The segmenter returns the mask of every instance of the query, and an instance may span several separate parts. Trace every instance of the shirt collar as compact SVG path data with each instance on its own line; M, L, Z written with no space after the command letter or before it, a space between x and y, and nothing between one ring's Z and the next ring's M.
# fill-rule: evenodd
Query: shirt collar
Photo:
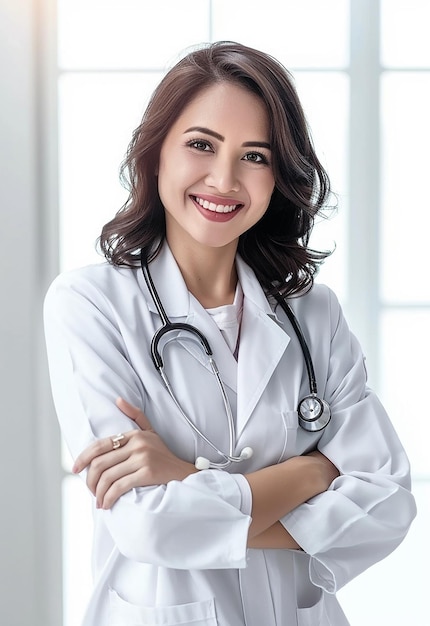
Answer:
M189 292L175 259L166 241L165 241L156 257L149 265L149 269L160 298L168 317L186 317L190 314L192 296ZM270 317L279 321L253 271L243 260L240 256L236 254L236 266L239 280L243 291L244 297L252 301L255 306ZM150 311L157 312L141 272L139 272L139 282L143 291L147 296L148 307Z

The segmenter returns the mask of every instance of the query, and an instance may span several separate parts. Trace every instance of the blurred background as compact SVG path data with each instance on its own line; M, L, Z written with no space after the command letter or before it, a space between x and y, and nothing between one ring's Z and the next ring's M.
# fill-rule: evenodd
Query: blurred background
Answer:
M430 209L428 192L430 123L430 0L39 0L0 0L0 223L1 227L0 388L2 400L0 466L0 623L4 626L78 626L91 588L91 513L86 489L70 473L70 462L62 445L51 400L43 340L41 309L45 291L57 272L101 260L94 247L102 225L111 218L127 197L118 180L119 165L151 92L165 72L190 45L222 39L235 40L273 54L292 71L311 127L317 151L329 172L339 205L337 213L316 225L312 244L337 249L317 278L336 290L351 326L366 352L370 385L378 391L410 456L419 514L406 540L394 554L351 583L338 594L353 626L429 626L425 561L430 555L430 456L427 450L430 432L428 391L430 339L430 282L428 272Z

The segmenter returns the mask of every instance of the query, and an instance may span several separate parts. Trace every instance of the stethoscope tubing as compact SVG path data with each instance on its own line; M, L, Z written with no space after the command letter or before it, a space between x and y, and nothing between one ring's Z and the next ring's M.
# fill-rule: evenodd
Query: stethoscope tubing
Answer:
M196 467L200 469L213 468L224 469L232 463L238 463L252 456L253 452L251 448L247 447L242 450L239 456L233 455L235 444L235 433L234 420L229 400L209 343L201 331L194 326L186 323L175 323L171 322L164 308L147 265L141 253L141 266L143 275L150 294L161 320L162 325L155 333L151 342L151 358L156 369L159 373L169 394L184 420L193 431L199 437L220 456L224 458L224 462L212 462L205 458L199 457L196 461ZM189 417L182 408L173 391L172 387L164 370L164 365L159 345L160 339L169 332L185 331L197 337L206 355L222 396L228 423L229 437L229 454L223 452L212 442L205 435ZM332 418L329 405L318 397L317 383L311 355L302 330L298 321L291 307L279 292L275 298L286 314L299 341L304 359L308 377L310 394L306 396L300 401L297 409L299 425L308 432L317 432L324 429Z
M318 392L316 378L311 355L307 344L304 338L304 335L298 320L289 304L284 300L280 294L276 294L275 297L278 303L286 314L294 330L301 347L307 371L310 391L311 395L317 396Z
M184 323L175 323L171 322L165 311L146 263L142 263L142 272L152 299L162 322L162 326L155 332L151 342L151 357L155 367L159 373L169 394L184 420L197 435L218 454L225 459L224 463L211 463L222 470L231 463L241 462L243 458L234 456L235 431L233 417L230 404L211 348L208 341L201 331L192 325ZM163 336L173 331L187 331L198 338L207 357L212 371L216 379L222 398L227 417L229 433L229 454L224 453L212 442L205 435L188 416L182 408L174 393L169 380L164 370L164 364L158 345Z

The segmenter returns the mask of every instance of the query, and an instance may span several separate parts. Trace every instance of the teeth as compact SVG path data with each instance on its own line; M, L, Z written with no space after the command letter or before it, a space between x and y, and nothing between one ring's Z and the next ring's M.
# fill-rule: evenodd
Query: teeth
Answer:
M195 197L196 202L197 202L204 208L213 212L225 213L229 213L235 210L239 205L236 204L232 205L224 205L220 204L216 205L217 204L202 199L198 197Z

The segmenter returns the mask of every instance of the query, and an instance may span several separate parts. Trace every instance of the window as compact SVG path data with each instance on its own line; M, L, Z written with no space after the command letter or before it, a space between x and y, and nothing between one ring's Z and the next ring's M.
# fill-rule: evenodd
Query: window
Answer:
M293 72L314 136L317 151L328 170L339 199L338 215L317 225L313 241L316 247L332 248L336 242L336 253L325 263L319 279L334 287L368 356L371 385L377 388L409 453L412 462L417 500L421 513L406 541L397 552L343 589L339 594L352 623L424 626L424 585L419 558L430 547L426 531L430 520L430 466L426 447L430 426L417 405L420 401L419 391L426 389L424 357L430 350L430 282L426 272L426 248L419 235L430 227L426 188L426 153L430 136L430 49L426 41L430 10L427 0L267 0L263 3L252 0L161 0L155 3L144 0L58 0L58 61L60 193L60 248L61 270L100 260L93 248L101 227L122 204L126 196L118 181L118 170L133 129L137 126L149 95L167 67L175 62L179 51L202 41L232 39L271 52ZM65 626L77 626L90 588L89 559L91 536L89 498L75 476L64 477ZM65 454L64 469L69 469Z

